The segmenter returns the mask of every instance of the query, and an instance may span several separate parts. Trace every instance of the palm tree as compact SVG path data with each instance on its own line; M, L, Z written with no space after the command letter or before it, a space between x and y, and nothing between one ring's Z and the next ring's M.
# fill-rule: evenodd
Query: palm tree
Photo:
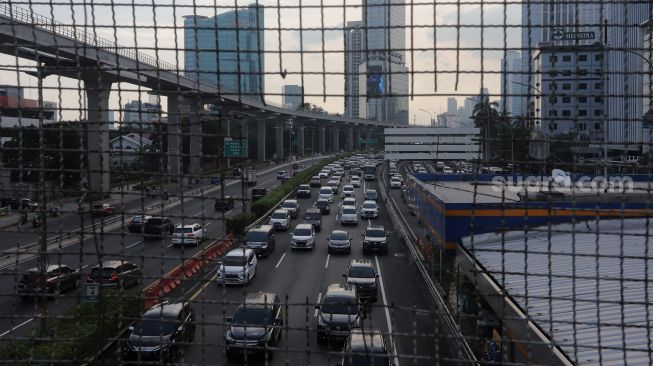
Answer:
M480 102L475 105L473 110L472 117L475 127L480 128L481 136L483 143L483 148L484 160L488 161L492 155L490 153L489 140L496 135L496 125L501 116L497 110L499 104L495 102L489 102L485 96L481 95Z

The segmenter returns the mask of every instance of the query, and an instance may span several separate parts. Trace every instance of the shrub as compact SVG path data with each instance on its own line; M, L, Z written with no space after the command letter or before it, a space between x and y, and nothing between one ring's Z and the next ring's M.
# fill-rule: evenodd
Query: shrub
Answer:
M258 216L252 213L243 212L245 213L240 213L226 220L226 231L233 234L239 236L243 236L245 228L257 220Z

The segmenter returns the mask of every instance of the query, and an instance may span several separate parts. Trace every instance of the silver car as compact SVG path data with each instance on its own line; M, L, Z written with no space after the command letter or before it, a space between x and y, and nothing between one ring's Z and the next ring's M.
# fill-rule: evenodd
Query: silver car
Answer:
M257 270L257 259L255 253L252 249L240 248L232 250L225 255L217 273L217 282L223 284L246 284L250 282L255 275Z
M338 252L351 253L351 242L352 240L348 232L343 230L334 230L331 234L328 239L328 253L334 253Z
M355 206L343 206L341 210L341 215L340 222L341 220L341 225L351 224L352 225L357 225L358 223L358 214L357 210Z

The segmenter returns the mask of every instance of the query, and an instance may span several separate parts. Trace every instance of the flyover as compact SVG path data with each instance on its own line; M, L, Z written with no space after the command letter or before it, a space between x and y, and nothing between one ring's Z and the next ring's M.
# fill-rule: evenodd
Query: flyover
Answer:
M311 131L311 143L317 138L317 148L311 151L323 153L362 148L362 141L369 142L373 136L381 136L384 127L392 127L393 123L350 118L284 109L189 78L178 65L170 64L158 58L138 52L134 48L120 46L113 42L11 4L1 3L0 8L0 53L38 62L35 71L26 73L38 78L38 86L42 89L42 80L51 74L83 81L87 100L87 125L88 161L86 165L90 192L102 194L109 191L110 154L109 143L109 98L112 85L121 82L128 83L151 89L150 93L167 97L168 158L167 171L172 179L182 179L181 128L181 116L190 118L190 164L187 170L190 175L197 175L200 171L202 133L200 119L205 113L203 109L206 104L219 105L223 134L230 135L230 122L236 120L240 126L239 136L248 138L248 122L256 122L257 151L256 160L266 160L265 147L267 124L274 124L275 133L276 156L284 156L284 125L288 122L299 131L297 144L300 156L304 154L306 132Z

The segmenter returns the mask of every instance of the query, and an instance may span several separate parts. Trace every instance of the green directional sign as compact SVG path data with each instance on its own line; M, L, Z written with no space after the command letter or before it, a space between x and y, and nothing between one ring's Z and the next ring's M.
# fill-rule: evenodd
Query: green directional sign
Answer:
M239 139L225 138L224 143L224 157L229 158L235 158L248 157L248 143L246 139Z

